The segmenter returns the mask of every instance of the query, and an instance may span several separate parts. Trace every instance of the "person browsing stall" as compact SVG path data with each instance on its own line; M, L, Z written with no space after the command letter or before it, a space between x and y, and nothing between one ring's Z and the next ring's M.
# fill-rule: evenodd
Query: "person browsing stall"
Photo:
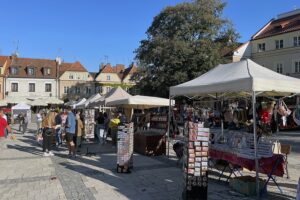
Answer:
M68 111L66 120L65 129L66 135L66 139L68 147L69 152L69 156L75 157L75 145L73 141L73 137L75 136L76 123L75 116L72 111L71 108L68 108Z
M7 120L3 117L4 115L4 113L2 109L0 109L0 138L4 137L5 135L5 130L6 128L8 132L11 132L11 128L10 127L7 123Z

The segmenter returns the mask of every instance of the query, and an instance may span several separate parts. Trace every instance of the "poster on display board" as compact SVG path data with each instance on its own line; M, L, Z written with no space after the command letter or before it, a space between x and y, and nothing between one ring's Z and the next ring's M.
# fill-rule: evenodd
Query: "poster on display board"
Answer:
M83 136L87 139L92 139L94 138L94 134L95 118L95 113L94 109L86 109L84 112L84 124L85 136Z

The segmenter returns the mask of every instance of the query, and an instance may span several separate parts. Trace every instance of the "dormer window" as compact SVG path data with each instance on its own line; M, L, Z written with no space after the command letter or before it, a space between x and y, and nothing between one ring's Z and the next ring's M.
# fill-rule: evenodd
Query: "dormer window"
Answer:
M27 70L27 75L32 76L34 75L34 68L32 67L28 67Z
M73 74L69 74L69 79L74 79L74 75Z
M10 74L13 75L17 75L18 73L18 68L16 67L11 67L10 70Z
M107 75L106 77L107 81L110 81L110 75Z
M42 69L44 70L44 76L48 76L51 75L51 69L46 67Z
M296 37L294 37L294 47L299 46L300 46L300 36Z

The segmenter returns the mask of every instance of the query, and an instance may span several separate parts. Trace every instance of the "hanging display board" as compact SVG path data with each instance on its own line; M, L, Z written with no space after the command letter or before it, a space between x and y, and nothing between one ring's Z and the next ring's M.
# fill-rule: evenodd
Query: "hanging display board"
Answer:
M88 109L84 110L84 124L85 136L83 136L87 139L93 139L95 134L94 135L95 118L95 113L94 109Z
M118 125L117 142L117 172L120 173L129 173L130 171L129 169L133 167L133 144L134 128L133 123L128 123L130 124L126 124L119 126Z
M207 200L208 175L208 154L209 132L209 128L204 128L204 123L197 123L189 122L188 126L189 130L186 136L187 145L184 152L184 183L185 187L183 195L184 199L196 199Z

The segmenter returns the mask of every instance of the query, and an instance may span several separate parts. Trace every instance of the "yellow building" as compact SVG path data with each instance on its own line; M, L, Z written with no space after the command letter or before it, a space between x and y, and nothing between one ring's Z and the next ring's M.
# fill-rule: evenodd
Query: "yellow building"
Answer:
M113 67L109 64L105 64L107 65L100 65L100 69L99 73L96 77L95 79L96 85L96 91L103 95L109 92L111 89L119 86L123 88L124 90L128 91L131 87L135 85L135 83L132 79L133 74L135 73L137 68L132 63L132 65L125 69L125 65L118 64Z
M76 100L83 97L87 98L91 96L91 95L95 93L94 79L93 78L90 74L79 61L77 61L73 63L64 63L60 64L59 71L60 76L59 77L59 98L61 99Z

